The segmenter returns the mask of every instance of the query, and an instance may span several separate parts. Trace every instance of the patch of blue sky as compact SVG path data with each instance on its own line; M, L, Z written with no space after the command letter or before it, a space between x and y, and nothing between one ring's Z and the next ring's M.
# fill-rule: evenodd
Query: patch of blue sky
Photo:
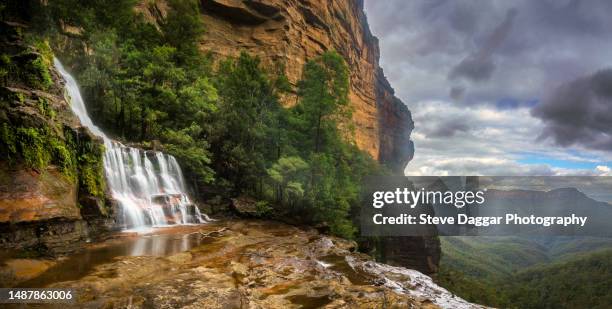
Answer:
M507 97L506 98L502 98L496 101L495 105L499 109L505 110L506 109L515 109L521 107L529 107L529 108L533 107L538 104L539 100L537 99L523 100L519 100L515 98Z
M568 169L595 169L599 165L607 165L609 166L611 162L604 162L596 160L596 158L588 156L583 156L577 153L569 153L569 155L574 157L577 159L561 159L540 154L526 153L522 153L517 161L523 164L545 164L554 167Z

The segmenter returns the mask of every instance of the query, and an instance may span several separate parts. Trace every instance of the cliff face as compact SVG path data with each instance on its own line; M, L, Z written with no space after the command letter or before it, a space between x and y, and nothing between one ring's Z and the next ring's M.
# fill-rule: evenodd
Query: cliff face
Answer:
M101 160L102 147L99 141L79 124L63 94L62 80L51 64L52 54L44 42L38 42L33 46L26 44L22 35L24 26L18 23L0 22L0 51L2 55L2 70L9 73L1 78L0 91L0 248L19 248L36 250L42 253L66 253L77 249L79 244L112 221L105 206L103 175Z
M372 157L389 166L396 172L401 173L413 154L413 145L410 139L413 124L410 112L402 102L397 98L378 64L379 56L378 40L371 34L363 9L363 1L343 0L332 1L316 0L305 1L297 0L202 0L202 18L206 26L206 34L200 43L201 50L219 56L235 56L243 50L259 56L265 64L285 64L287 78L295 85L301 76L304 63L328 50L336 50L346 59L350 70L350 89L349 98L354 109L353 118L356 129L355 141L359 148L368 152ZM164 5L159 3L150 7L145 14L153 17L163 15ZM282 100L288 106L295 104L296 96L288 96Z

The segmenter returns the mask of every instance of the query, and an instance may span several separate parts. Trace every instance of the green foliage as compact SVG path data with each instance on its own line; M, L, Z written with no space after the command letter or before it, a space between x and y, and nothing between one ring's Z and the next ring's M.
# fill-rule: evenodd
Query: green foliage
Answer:
M74 171L76 162L74 157L75 155L72 151L68 149L67 145L59 139L54 137L50 137L48 141L50 145L51 153L54 162L59 165L59 166L64 173L70 176L74 177Z
M3 84L9 84L26 86L32 88L45 90L49 88L53 83L49 70L49 67L52 62L52 53L47 42L37 39L31 39L31 47L15 55L11 55L4 53L0 56L0 79Z
M612 303L612 295L610 291L612 284L612 249L580 255L568 260L542 266L533 267L522 271L514 276L512 281L505 285L509 291L508 296L516 308L609 308Z
M359 204L359 194L363 175L382 173L380 166L351 143L350 134L342 130L351 119L351 111L348 105L348 69L342 57L334 52L328 52L306 63L303 77L299 84L298 92L300 99L298 104L282 119L286 127L285 134L290 145L284 147L302 159L306 164L294 164L286 158L281 158L269 171L272 181L277 187L277 200L294 206L314 223L322 223L329 226L331 233L350 238L356 231L350 215L356 213L355 209ZM288 192L295 192L288 202L283 201L283 197L292 194Z
M35 128L20 128L22 127L16 129L16 147L20 152L26 164L31 167L39 169L46 167L51 157L50 153L44 142L46 140L46 135Z
M53 56L54 58L53 52L47 40L42 40L34 38L31 39L31 44L34 48L34 51L38 52L41 56L42 64L47 68L51 67L53 64Z
M56 133L51 128L17 127L4 123L1 128L0 137L1 156L8 159L8 164L15 164L22 163L28 167L41 170L52 164L58 166L68 178L79 181L80 188L86 193L103 198L105 185L102 159L103 155L103 147L96 142L80 137L78 144L71 130L67 130L63 136Z
M516 237L458 237L441 237L440 239L444 254L441 265L448 268L460 270L468 275L480 278L497 278L501 276L507 276L525 267L540 263L544 263L549 261L546 250L543 246L532 240Z
M160 140L165 150L177 157L192 184L209 183L214 179L209 148L208 135L210 131L211 114L216 110L217 90L212 84L209 60L199 55L197 42L204 29L200 19L199 2L194 0L168 0L169 9L166 19L156 21L157 26L132 10L136 2L132 0L107 1L87 1L61 0L52 1L41 13L40 18L58 26L51 29L44 29L43 35L49 37L65 64L72 68L94 121L111 136L145 143L152 140ZM80 35L74 36L66 43L62 25L67 25L80 30Z
M261 218L269 216L274 209L271 207L267 201L257 201L255 205L255 214L256 216Z
M351 113L348 107L348 70L342 57L334 52L329 52L307 63L298 89L299 103L293 108L283 110L278 101L279 94L290 89L285 75L276 73L276 78L272 78L261 68L260 59L243 53L236 59L229 59L221 62L214 81L219 95L218 109L214 112L211 136L211 148L213 152L213 165L218 176L232 184L233 192L246 192L283 206L286 213L312 223L327 225L332 233L351 238L356 231L351 218L351 213L358 204L361 180L364 175L381 172L378 164L352 144L347 133L342 131L343 125L350 122Z
M348 100L349 81L347 64L337 52L328 52L306 63L297 89L298 103L294 108L282 108L278 98L293 90L281 63L264 70L261 60L243 52L236 58L220 59L213 68L212 61L199 52L197 42L204 33L198 0L170 0L167 17L150 21L133 11L134 0L122 0L111 3L100 1L57 0L40 9L40 24L55 24L49 29L41 29L80 84L81 91L94 121L112 137L149 144L159 140L163 149L178 159L190 184L196 188L212 184L231 195L250 194L267 203L261 213L272 214L268 207L278 208L285 215L297 217L308 223L327 225L332 233L350 238L357 232L353 222L358 204L363 175L381 173L381 167L352 143L351 112ZM82 186L95 193L100 184L93 169L84 168ZM79 156L78 165L97 166L89 156ZM66 24L79 33L66 33Z
M42 97L38 97L38 108L40 113L44 116L48 117L52 120L54 120L56 115L56 113L54 109L50 107L49 102L46 98Z
M204 28L200 20L200 9L198 1L184 0L172 0L168 2L172 8L167 17L161 25L161 29L164 35L165 42L171 46L175 46L179 52L177 56L179 63L187 63L191 61L197 61L201 56L196 44L193 43L193 40L199 38L204 32Z
M3 123L1 129L1 138L0 142L2 146L2 151L3 157L8 158L6 159L12 160L17 153L17 143L15 134L12 127L9 127L8 123Z
M348 68L343 58L335 52L328 52L317 58L306 63L304 69L303 77L299 84L298 92L301 98L300 103L295 108L293 120L298 131L303 136L301 149L311 149L316 152L326 151L325 145L335 146L339 144L341 136L339 132L340 124L348 122L351 116L351 111L348 107Z
M132 11L137 0L98 1L58 0L56 1L50 1L47 5L42 7L42 11L38 12L40 16L34 16L38 19L39 23L33 23L37 27L45 27L49 22L54 23L59 27L62 23L83 28L85 33L91 33L98 29L107 27L120 28L128 27L133 20L133 15Z
M12 65L10 57L6 54L1 54L0 57L0 81L4 84L8 82L11 68Z
M356 231L351 216L358 204L362 176L381 172L379 165L350 142L349 134L342 131L343 125L350 122L351 113L348 107L348 70L342 57L334 52L329 52L305 64L303 79L299 83L299 102L295 107L288 109L281 108L278 98L280 94L290 89L285 75L276 73L276 78L270 78L267 72L263 70L259 59L243 53L236 59L228 59L220 63L214 81L219 97L218 109L213 113L210 138L214 169L221 181L232 184L231 190L236 193L246 192L284 207L285 215L298 217L307 222L327 225L332 233L351 238Z
M437 282L448 289L455 294L470 302L492 306L502 306L509 303L508 298L504 289L500 285L494 284L487 280L480 278L476 278L466 275L460 271L456 271L447 267L441 267L437 275Z
M80 190L90 195L101 198L103 197L106 186L104 175L103 159L104 147L100 144L91 140L82 140L77 147L77 156L76 156L78 167L78 177Z
M288 134L293 142L293 148L297 150L307 162L309 167L304 196L301 205L311 215L314 222L320 222L328 225L332 233L349 238L353 236L356 230L350 216L353 209L359 205L359 195L362 177L366 175L380 173L380 167L368 156L351 143L349 134L341 130L351 119L351 111L348 105L348 69L342 57L335 52L328 52L306 63L303 77L299 84L300 101L290 112L288 120L290 130Z
M35 88L47 89L49 87L53 84L49 71L44 59L42 57L38 57L26 64L24 72L26 72L26 78L28 85L29 85Z
M245 53L241 53L237 59L228 59L220 63L215 82L219 95L218 109L215 113L211 134L211 143L215 159L215 168L219 176L234 184L233 191L248 190L256 191L266 175L266 163L277 159L280 145L278 127L279 120L283 111L278 102L276 91L272 86L267 75L260 67L260 60Z
M277 186L277 191L278 193L277 200L284 203L290 203L303 197L305 184L307 180L307 174L306 172L309 167L307 163L298 156L292 156L290 157L282 157L268 169L268 174L273 183Z
M208 183L212 182L214 173L210 167L210 154L207 150L209 147L205 140L193 137L199 135L201 130L199 126L192 124L192 126L179 131L175 131L170 129L166 130L162 138L165 143L164 146L166 150L180 161L182 166L186 166L188 171L204 183Z

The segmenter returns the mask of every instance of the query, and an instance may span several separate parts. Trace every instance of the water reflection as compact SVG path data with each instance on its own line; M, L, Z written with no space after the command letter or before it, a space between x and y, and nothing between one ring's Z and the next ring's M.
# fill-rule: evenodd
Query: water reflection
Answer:
M153 235L144 235L133 238L117 239L97 247L89 248L79 253L74 254L50 269L39 276L23 283L18 286L22 287L42 287L55 282L69 281L78 279L88 274L95 266L110 262L116 257L125 256L167 256L186 251L203 244L211 242L212 238L203 238L199 232L193 232L189 233L177 234L168 233Z
M138 239L127 247L130 256L142 256L146 255L159 256L164 256L186 251L198 244L201 239L198 234L186 234L182 235L162 235L146 236Z

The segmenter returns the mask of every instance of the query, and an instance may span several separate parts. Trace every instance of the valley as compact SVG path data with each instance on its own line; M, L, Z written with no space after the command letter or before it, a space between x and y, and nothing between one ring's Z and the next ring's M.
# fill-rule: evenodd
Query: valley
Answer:
M555 304L560 307L596 307L604 305L610 301L601 289L611 284L609 275L612 270L612 239L591 237L521 237L447 236L441 238L443 254L440 271L437 282L468 300L496 307L513 308L539 308L547 304ZM571 298L562 297L570 289L576 289L585 291Z

